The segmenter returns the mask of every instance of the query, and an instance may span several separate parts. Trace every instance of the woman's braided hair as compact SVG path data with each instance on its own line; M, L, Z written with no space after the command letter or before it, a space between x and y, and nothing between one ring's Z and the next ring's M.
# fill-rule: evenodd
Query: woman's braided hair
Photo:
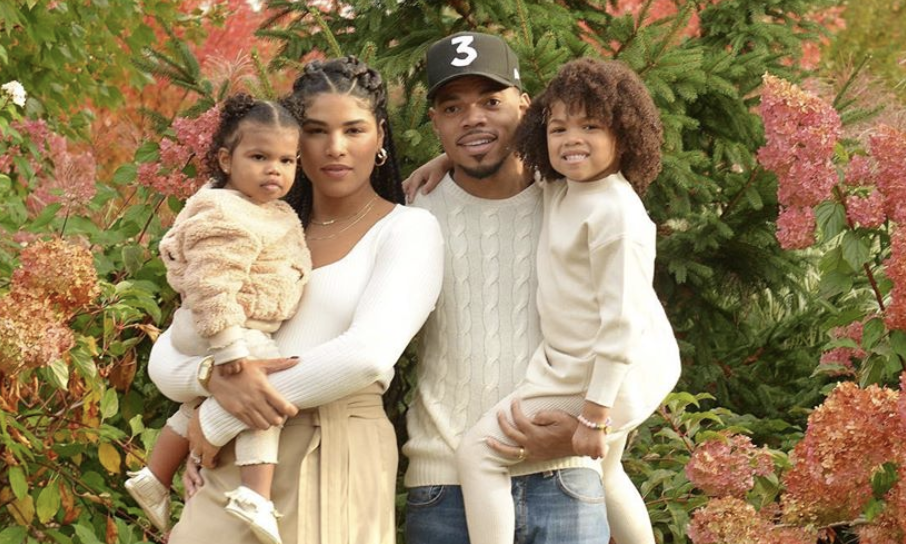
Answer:
M226 148L231 155L243 136L240 129L242 122L254 123L262 126L300 129L299 121L280 103L256 99L246 93L238 93L228 98L221 107L220 124L213 137L203 162L205 168L212 179L211 185L216 188L223 188L228 181L228 177L221 169L218 156L220 148Z
M387 152L387 161L382 165L376 165L371 175L371 183L378 195L387 200L396 203L404 203L404 198L387 109L387 91L380 74L352 55L324 61L315 60L305 66L301 75L294 81L292 93L281 101L300 123L304 122L306 105L317 95L326 93L347 94L368 104L377 124L384 130L384 147ZM303 168L298 168L296 180L290 192L285 199L297 212L305 226L309 222L313 200L311 183L306 177Z

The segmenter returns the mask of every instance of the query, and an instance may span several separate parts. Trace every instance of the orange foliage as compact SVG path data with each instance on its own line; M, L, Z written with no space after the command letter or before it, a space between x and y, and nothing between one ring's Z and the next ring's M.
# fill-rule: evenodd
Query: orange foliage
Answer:
M224 81L229 81L230 88L241 87L243 79L254 75L254 66L251 59L251 53L255 50L265 65L276 52L276 43L255 38L254 34L267 16L266 12L255 10L247 0L222 0L214 2L203 0L188 0L180 3L180 11L188 16L193 15L199 16L203 39L190 40L186 29L174 28L174 33L182 38L186 38L201 67L202 75L212 81L216 90ZM106 165L107 171L99 172L101 177L109 176L117 166L131 162L136 148L144 141L153 137L151 122L143 111L150 110L171 118L191 106L196 98L192 93L160 78L138 90L123 83L126 104L115 109L96 109L96 120L92 127L92 146L99 165ZM166 43L167 35L152 18L146 23L154 29L160 44Z

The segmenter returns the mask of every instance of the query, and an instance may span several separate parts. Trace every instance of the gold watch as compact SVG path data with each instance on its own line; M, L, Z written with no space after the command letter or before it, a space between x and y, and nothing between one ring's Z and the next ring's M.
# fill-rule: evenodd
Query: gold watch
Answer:
M203 358L199 363L197 371L197 379L200 385L206 390L208 389L208 385L213 375L214 365L214 356L208 355Z

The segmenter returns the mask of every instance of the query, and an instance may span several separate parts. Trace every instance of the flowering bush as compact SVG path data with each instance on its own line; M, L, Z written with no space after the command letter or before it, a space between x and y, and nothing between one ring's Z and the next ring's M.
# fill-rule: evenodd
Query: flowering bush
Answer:
M777 221L777 239L787 249L819 248L823 255L817 267L826 304L838 302L844 305L829 325L830 340L816 372L836 377L853 377L862 384L845 380L834 387L824 402L810 413L805 434L775 471L755 471L750 458L753 446L741 437L705 442L695 450L686 471L690 481L713 498L694 513L688 534L695 544L742 542L815 542L817 537L832 539L836 531L848 531L864 543L899 543L906 540L906 446L906 420L904 414L906 387L903 298L906 284L902 205L906 183L906 134L884 124L872 128L864 142L843 141L841 115L822 97L778 78L766 74L759 109L765 128L765 143L758 153L759 164L777 176L780 211ZM777 493L768 500L755 491L759 477L777 481ZM896 380L900 388L887 387ZM714 468L720 463L728 472Z
M150 161L140 163L137 172L137 180L140 184L153 189L160 194L184 199L193 194L208 179L208 172L205 171L204 160L214 133L220 121L220 108L215 106L193 119L182 117L175 120L172 126L174 135L162 138L158 144L151 143L139 150L143 157Z

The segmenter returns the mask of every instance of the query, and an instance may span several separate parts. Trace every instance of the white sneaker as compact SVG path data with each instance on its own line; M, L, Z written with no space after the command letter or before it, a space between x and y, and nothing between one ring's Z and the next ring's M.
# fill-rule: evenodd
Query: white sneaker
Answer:
M145 513L152 524L162 532L166 532L169 527L169 514L170 498L169 489L160 482L147 466L137 472L126 472L130 477L125 483L125 488Z
M235 490L225 494L229 501L226 507L228 513L248 523L254 534L262 544L283 544L279 533L277 519L283 517L276 511L273 503L248 487L241 486Z

